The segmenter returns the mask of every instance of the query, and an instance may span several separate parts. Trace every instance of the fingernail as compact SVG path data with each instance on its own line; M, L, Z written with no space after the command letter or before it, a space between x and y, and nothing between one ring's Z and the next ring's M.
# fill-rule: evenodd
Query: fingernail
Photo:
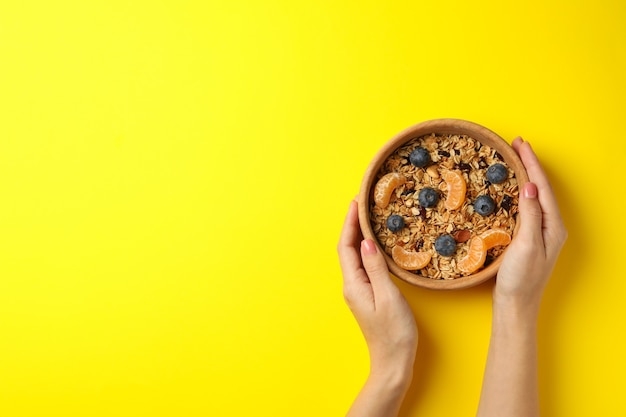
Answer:
M375 254L377 253L377 249L375 243L370 239L366 239L361 242L361 247L363 254L370 255Z
M523 191L523 195L525 198L532 199L537 198L538 191L536 186L533 182L529 182L524 185Z

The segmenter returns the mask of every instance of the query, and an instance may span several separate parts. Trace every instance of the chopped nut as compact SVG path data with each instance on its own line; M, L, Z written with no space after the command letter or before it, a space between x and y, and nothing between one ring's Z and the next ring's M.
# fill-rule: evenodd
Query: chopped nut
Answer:
M459 243L463 243L469 240L471 236L471 232L468 230L458 230L452 234L453 238Z
M455 163L454 159L452 158L447 160L440 165L442 165L446 168L448 169L452 169L454 167Z
M426 169L426 173L432 178L439 178L439 174L438 170L437 165L431 165Z

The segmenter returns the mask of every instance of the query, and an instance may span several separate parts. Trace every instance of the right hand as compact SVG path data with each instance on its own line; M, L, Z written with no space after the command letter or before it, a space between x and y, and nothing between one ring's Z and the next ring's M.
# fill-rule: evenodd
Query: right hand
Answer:
M560 251L567 239L567 231L562 220L555 196L547 177L529 143L518 137L511 144L520 157L528 173L529 180L520 191L519 204L520 227L517 235L510 245L505 254L497 276L494 297L496 302L513 300L529 304L537 308Z

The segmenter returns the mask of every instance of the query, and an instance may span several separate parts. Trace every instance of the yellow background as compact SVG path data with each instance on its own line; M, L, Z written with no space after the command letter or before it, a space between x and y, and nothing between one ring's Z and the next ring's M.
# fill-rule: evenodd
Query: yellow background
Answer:
M620 0L529 2L405 1L159 1L2 1L0 14L0 416L331 416L345 413L368 373L368 356L360 331L343 301L335 247L344 215L372 155L395 133L415 123L437 117L461 117L487 126L509 141L519 134L533 144L554 184L571 235L545 296L540 325L540 384L543 413L552 416L626 416L622 377L626 372L624 240L624 102L626 95L626 9ZM491 284L456 292L432 292L397 282L415 312L421 335L414 382L401 412L403 416L462 416L475 414L489 335Z

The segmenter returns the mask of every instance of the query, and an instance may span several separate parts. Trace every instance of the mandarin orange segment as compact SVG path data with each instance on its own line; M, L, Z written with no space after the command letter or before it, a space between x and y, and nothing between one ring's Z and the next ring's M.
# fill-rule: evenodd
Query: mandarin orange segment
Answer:
M394 246L392 250L392 258L399 267L403 269L411 271L416 270L422 269L430 262L431 258L431 254L426 252L412 252L407 250L400 246Z
M384 208L388 205L392 194L395 189L406 182L406 178L400 173L393 172L385 175L376 183L374 190L374 199L375 205L379 207Z
M444 207L449 210L454 210L459 208L464 203L467 188L465 180L459 171L443 171L442 177L447 186L447 195Z
M465 273L472 273L481 267L484 263L486 259L486 254L487 250L485 244L482 238L476 235L470 242L468 252L466 256L461 259L457 262L457 266L459 270Z
M511 238L509 234L505 231L501 229L490 229L479 235L484 240L486 251L496 246L506 246L511 242Z

